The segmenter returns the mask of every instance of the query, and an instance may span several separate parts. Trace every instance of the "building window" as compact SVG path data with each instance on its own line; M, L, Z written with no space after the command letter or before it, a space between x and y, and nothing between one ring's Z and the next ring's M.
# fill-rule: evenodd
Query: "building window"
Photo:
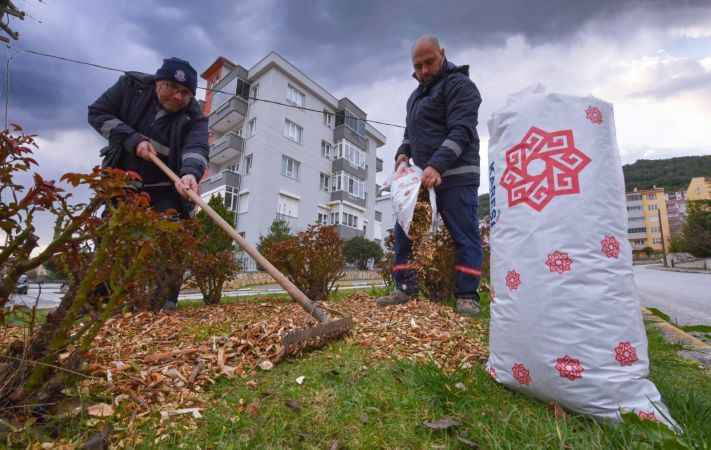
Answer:
M336 126L345 125L353 131L360 136L365 136L365 121L360 119L350 111L346 109L341 111L336 114Z
M256 123L257 119L256 117L249 120L247 130L247 136L248 138L254 136L256 133Z
M332 150L332 144L324 140L322 140L321 143L321 154L323 158L329 159L331 158Z
M282 169L281 174L286 177L299 180L300 162L285 155L282 155Z
M305 95L301 92L289 84L287 94L287 101L297 106L303 107L305 104Z
M627 201L641 201L642 197L640 194L628 194L627 197Z
M629 228L628 231L629 234L640 233L646 233L646 228Z
M378 222L382 222L382 213L383 212L375 210L375 221Z
M302 142L303 136L303 128L290 120L285 118L284 136L289 139L299 144L303 143Z
M339 214L338 212L335 212L331 213L331 224L336 225L340 224L339 223Z
M358 228L358 217L352 214L351 214L344 212L343 215L343 225L346 225L353 228Z
M237 192L235 188L231 186L225 186L224 203L225 207L230 211L235 211L237 207L237 203L238 199L237 196Z
M651 204L649 205L648 206L648 211L656 211L658 210L658 206L655 204Z
M250 96L254 102L254 99L258 98L259 92L259 84L254 84L251 89L250 94Z
M341 171L333 175L331 181L332 191L344 191L357 198L366 199L367 194L367 190L365 181L359 179L346 172Z
M280 194L278 200L277 211L278 217L293 218L298 218L298 214L299 202L298 200L288 196Z
M319 212L317 216L317 218L316 223L322 225L328 225L329 223L329 215L326 213Z
M647 196L646 196L648 200L654 200L656 198L655 194L647 194Z
M628 206L627 209L627 211L640 211L642 210L642 206Z
M662 244L662 240L659 238L654 238L653 241L654 244Z
M327 174L323 173L320 173L320 188L322 191L329 192L330 188L331 181L330 180L331 177Z
M324 110L323 113L323 122L327 127L332 128L334 120L334 116L331 112Z
M347 140L343 139L337 143L334 154L334 158L342 158L347 160L352 166L365 169L366 165L366 153Z
M250 154L245 157L245 173L246 175L250 173L252 168L253 160L253 154Z
M246 213L248 212L249 204L249 195L248 193L244 193L239 195L239 203L238 205L240 214Z

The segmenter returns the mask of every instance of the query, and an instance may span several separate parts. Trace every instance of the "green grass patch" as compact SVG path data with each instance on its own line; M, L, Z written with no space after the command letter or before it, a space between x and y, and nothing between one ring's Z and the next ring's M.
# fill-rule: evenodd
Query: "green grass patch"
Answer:
M636 421L620 426L602 424L582 416L572 415L565 420L556 419L551 408L539 402L508 390L493 381L481 366L447 375L432 364L418 364L410 362L370 362L365 350L343 342L336 343L323 350L281 364L271 371L258 373L256 388L251 388L242 380L221 379L210 390L212 402L197 430L181 432L178 426L156 445L155 423L148 423L143 427L144 445L137 448L216 448L227 449L250 448L329 448L334 440L347 448L466 448L460 438L475 442L483 449L549 449L707 448L711 438L711 385L707 376L694 365L676 356L676 348L665 343L657 331L649 329L649 339L652 356L652 378L659 388L674 417L684 428L684 435L675 436L658 425ZM446 416L456 418L462 425L451 430L434 431L423 426L423 422L440 419ZM295 381L302 375L305 380L301 386Z
M707 325L687 325L685 326L681 326L681 329L688 332L696 332L707 333L711 333L711 326Z
M646 308L654 315L660 318L665 321L670 322L671 322L671 317L666 314L657 308L651 307Z
M144 417L145 421L133 434L143 439L135 448L148 449L203 448L235 449L248 448L292 448L317 449L330 448L335 440L341 448L357 449L394 448L422 449L441 448L452 449L467 448L466 442L476 442L481 449L626 449L680 448L708 449L711 436L711 379L696 363L681 358L676 354L680 347L667 344L656 328L648 327L652 379L658 387L672 415L685 431L676 436L661 425L636 420L636 415L623 425L606 424L573 414L564 419L556 418L552 407L509 390L492 380L481 365L449 374L443 372L434 365L404 361L372 361L367 350L345 341L336 341L323 349L281 363L270 371L258 371L253 379L219 378L207 391L208 404L201 419L196 420L181 416L170 419L161 425L157 412ZM102 423L95 419L77 418L63 422L53 422L53 429L64 438L81 437L80 444ZM424 421L436 420L449 416L462 424L449 430L431 430L423 425ZM224 299L225 303L251 301L289 301L286 295ZM216 334L224 324L217 323L203 330L190 329L190 333ZM482 296L482 321L488 321L489 305L488 296ZM353 294L355 289L336 293L331 301L336 303ZM365 290L372 296L387 293L383 288ZM126 426L112 418L119 433ZM157 429L165 430L159 437ZM257 386L246 384L253 380ZM303 376L303 384L296 383Z

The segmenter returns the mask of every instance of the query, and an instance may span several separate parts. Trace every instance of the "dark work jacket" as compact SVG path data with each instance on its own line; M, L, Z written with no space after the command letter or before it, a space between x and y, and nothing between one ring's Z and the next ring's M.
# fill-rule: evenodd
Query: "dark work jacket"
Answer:
M128 72L88 107L88 119L91 126L109 141L109 146L102 151L102 156L111 166L136 172L141 176L144 186L172 186L170 180L151 162L138 157L135 153L136 145L144 140L150 140L162 160L175 172L180 176L192 173L199 182L205 172L209 158L208 129L207 118L202 114L198 102L193 98L186 109L175 113L168 113L161 108L155 90L155 81L154 76L137 72Z
M426 85L421 83L410 96L407 105L406 127L403 142L396 153L395 158L402 154L412 158L417 166L424 170L428 165L440 172L442 183L437 190L458 186L479 185L479 139L476 128L478 121L478 109L481 102L481 97L476 86L470 79L468 66L457 66L444 59L441 72Z

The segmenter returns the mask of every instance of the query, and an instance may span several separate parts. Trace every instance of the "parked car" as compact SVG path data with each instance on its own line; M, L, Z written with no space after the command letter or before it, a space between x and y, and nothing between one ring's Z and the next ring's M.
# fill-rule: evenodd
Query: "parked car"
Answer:
M26 295L28 293L29 279L27 275L26 274L22 274L19 278L15 289L15 293L20 294Z

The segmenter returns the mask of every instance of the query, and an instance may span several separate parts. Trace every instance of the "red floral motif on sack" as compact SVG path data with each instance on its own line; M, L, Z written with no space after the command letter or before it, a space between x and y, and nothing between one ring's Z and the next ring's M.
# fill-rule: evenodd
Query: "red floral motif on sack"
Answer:
M638 410L637 414L640 419L644 421L657 421L657 419L654 411L650 411Z
M586 118L591 122L595 124L600 124L603 122L603 118L602 113L598 107L590 106L585 110L586 116Z
M529 385L532 381L529 371L522 363L515 363L512 368L512 373L513 377L517 380L519 384L525 385Z
M562 252L558 251L554 251L554 252L548 255L545 263L549 268L550 272L556 272L561 274L572 270L572 265L573 261L567 253Z
M486 370L489 375L495 380L496 380L496 371L494 367L488 367Z
M620 342L614 350L615 352L615 359L623 366L630 365L638 361L638 359L635 348L631 344L630 342Z
M514 270L510 270L507 274L505 278L507 287L512 290L516 290L521 286L521 281L520 274Z
M508 206L511 207L524 203L540 213L556 196L570 195L580 193L579 177L581 172L592 160L575 145L572 129L548 132L533 126L519 143L507 150L505 156L506 168L499 182L508 192Z
M566 355L556 360L555 368L559 372L561 377L567 378L572 381L577 379L582 378L584 369L581 364L580 360L571 357Z
M606 235L601 242L601 247L603 254L609 258L618 258L620 251L620 244L618 240L614 236L610 235Z

